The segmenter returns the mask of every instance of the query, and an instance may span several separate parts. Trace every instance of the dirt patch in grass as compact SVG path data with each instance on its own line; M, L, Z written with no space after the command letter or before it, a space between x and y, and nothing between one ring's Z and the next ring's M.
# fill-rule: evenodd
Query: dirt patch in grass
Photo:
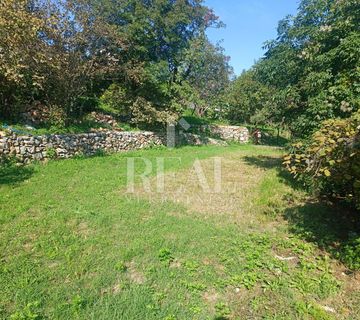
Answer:
M181 267L181 262L175 259L174 261L170 262L169 266L170 268L174 268L176 269Z
M112 293L116 295L116 294L120 293L121 289L121 285L120 283L116 283L112 288Z
M53 269L57 268L60 264L60 263L56 261L51 261L53 262L49 262L47 265L48 268Z
M93 231L89 226L88 222L85 221L81 219L70 219L67 223L68 228L74 232L75 234L84 238L86 238L91 235Z
M257 304L261 304L255 299L261 300L263 296L263 292L260 286L256 286L256 287L250 290L243 288L238 288L230 287L226 289L225 298L228 303L235 306L233 314L231 319L256 319L257 309L258 308Z
M213 289L211 289L203 293L202 298L207 305L208 305L210 310L214 313L215 311L215 307L220 298L220 294L215 291L217 290Z
M107 288L101 289L100 292L101 295L111 294L115 295L119 294L122 290L122 285L121 280L117 279L113 285Z
M77 233L82 236L86 238L87 237L91 234L91 231L89 227L87 222L80 222L78 225L77 229Z
M206 258L202 260L202 263L206 266L212 266L218 274L223 275L225 271L225 267L223 265L219 263L214 260L208 259L210 258Z
M127 269L127 273L129 278L133 283L138 284L144 284L146 280L146 279L143 273L139 272L136 267L136 265L134 261L132 261L128 264Z

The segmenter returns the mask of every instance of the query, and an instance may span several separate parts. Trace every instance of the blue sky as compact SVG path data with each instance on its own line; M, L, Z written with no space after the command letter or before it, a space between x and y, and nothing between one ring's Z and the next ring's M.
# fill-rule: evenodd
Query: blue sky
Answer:
M234 68L235 73L238 75L245 69L250 68L256 60L262 57L264 52L262 49L263 44L266 40L275 39L277 32L276 32L278 21L287 15L296 13L299 2L298 0L205 0L205 4L209 7L214 9L216 15L226 24L226 28L218 29L209 29L207 33L212 42L223 40L221 44L225 49L226 54L231 57L231 64Z

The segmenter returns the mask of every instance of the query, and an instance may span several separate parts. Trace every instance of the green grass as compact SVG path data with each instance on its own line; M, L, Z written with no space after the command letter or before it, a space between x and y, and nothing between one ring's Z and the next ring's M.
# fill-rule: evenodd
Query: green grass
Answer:
M274 148L232 145L228 147L187 147L170 150L164 148L89 158L50 162L17 169L10 167L3 169L0 181L0 234L1 240L0 273L0 317L15 319L344 319L356 319L360 311L359 303L358 282L352 275L341 275L346 268L327 250L311 239L305 237L306 225L301 225L295 218L300 208L306 206L306 194L289 181L279 168L279 157L283 151ZM166 177L176 173L184 174L189 171L196 159L200 159L206 175L211 171L211 167L206 169L211 157L220 157L234 166L225 166L223 174L225 183L233 183L233 176L244 188L220 195L229 202L229 213L225 215L212 210L210 195L202 194L196 189L192 193L208 200L200 211L191 203L156 197L149 199L140 192L134 195L126 194L126 170L128 157L147 157L156 169L157 158L166 157ZM242 204L230 205L232 198L248 189ZM139 158L135 163L138 174L142 172L145 165ZM335 313L326 311L326 307L334 309Z

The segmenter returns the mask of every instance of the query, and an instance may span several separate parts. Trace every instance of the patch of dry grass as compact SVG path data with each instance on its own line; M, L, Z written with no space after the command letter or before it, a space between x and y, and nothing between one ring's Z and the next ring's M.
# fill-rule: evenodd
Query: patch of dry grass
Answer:
M235 221L240 221L246 219L246 224L254 217L250 217L253 213L257 194L256 190L258 189L264 175L264 170L260 168L255 168L247 164L238 154L228 153L214 160L214 158L197 161L192 167L174 172L166 173L163 178L164 184L164 188L159 190L157 186L159 177L154 177L150 179L150 188L144 187L144 184L140 183L135 186L134 198L138 197L157 202L162 201L171 201L183 205L193 214L199 214L203 216L223 216L231 219ZM221 173L217 175L214 171L218 169L220 163ZM178 212L174 213L170 212L169 215L178 215ZM221 184L216 184L218 180Z

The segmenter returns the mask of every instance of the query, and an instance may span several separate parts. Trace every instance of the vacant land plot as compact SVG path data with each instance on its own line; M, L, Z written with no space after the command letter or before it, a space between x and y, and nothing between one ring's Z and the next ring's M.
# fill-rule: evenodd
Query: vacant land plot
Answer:
M330 224L331 210L309 200L304 192L293 184L281 170L281 150L267 147L241 146L224 147L188 147L172 150L160 149L84 159L51 162L46 165L4 170L0 179L0 250L0 317L16 319L279 319L360 319L360 279L337 260L333 248L341 231L340 225ZM149 179L145 185L138 175L132 191L128 185L128 157L144 157L134 160L136 174L148 169ZM221 187L218 186L218 170L221 166ZM156 176L164 163L165 175Z

